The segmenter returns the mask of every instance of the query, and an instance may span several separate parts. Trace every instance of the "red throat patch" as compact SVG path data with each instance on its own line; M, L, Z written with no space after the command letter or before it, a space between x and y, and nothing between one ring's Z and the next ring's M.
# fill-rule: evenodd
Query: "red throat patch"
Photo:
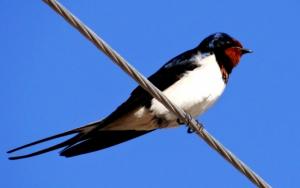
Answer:
M239 48L233 47L229 48L225 50L225 54L230 60L231 65L232 63L232 67L235 67L239 62L242 54Z

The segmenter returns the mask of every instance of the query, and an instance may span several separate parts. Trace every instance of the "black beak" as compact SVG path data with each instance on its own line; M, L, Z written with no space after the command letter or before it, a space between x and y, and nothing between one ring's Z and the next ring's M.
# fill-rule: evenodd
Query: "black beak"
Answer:
M241 48L241 53L243 54L252 53L253 51L249 49L243 48Z

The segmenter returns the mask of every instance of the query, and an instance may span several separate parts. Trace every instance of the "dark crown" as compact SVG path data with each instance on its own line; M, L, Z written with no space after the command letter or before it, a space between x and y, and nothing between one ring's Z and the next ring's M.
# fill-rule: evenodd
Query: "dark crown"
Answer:
M224 50L230 47L241 47L242 49L242 46L238 41L234 39L229 35L225 33L220 32L211 35L206 38L199 44L197 48L202 52L211 53L215 53L221 50Z

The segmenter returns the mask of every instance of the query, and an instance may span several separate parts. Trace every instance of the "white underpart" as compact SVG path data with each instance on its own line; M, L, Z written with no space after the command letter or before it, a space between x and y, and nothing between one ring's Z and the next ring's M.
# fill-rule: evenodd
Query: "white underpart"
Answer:
M174 84L162 92L166 95L166 97L185 111L192 115L194 117L200 115L207 110L210 106L214 104L224 90L225 86L219 66L216 60L215 55L211 55L204 57L199 53L195 58L196 61L200 66L194 70L186 72L184 76ZM147 130L159 128L153 117L156 116L162 118L167 121L166 127L173 127L178 125L176 116L164 107L160 102L155 99L152 99L152 104L150 108L150 111L144 107L136 110L125 117L121 118L109 126L108 130Z
M173 85L167 89L163 92L171 101L188 113L195 117L201 114L207 110L211 105L213 105L224 90L225 86L219 66L214 55L207 56L202 60L200 54L196 59L201 66L193 70L188 72L178 81ZM159 102L155 99L153 99L151 109L156 115L165 117L168 121L174 121L177 119L176 116L171 113Z

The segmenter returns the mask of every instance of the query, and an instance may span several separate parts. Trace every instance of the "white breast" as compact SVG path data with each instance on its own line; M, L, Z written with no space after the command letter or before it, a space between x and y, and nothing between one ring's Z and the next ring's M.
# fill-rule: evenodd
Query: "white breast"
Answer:
M214 55L212 55L202 58L200 54L194 58L200 66L193 70L188 72L178 81L170 87L163 92L170 100L185 111L189 113L194 117L200 115L210 107L218 98L224 90L225 86L219 66ZM171 113L159 102L155 99L152 99L152 105L150 109L156 116L163 117L172 122L178 118Z

